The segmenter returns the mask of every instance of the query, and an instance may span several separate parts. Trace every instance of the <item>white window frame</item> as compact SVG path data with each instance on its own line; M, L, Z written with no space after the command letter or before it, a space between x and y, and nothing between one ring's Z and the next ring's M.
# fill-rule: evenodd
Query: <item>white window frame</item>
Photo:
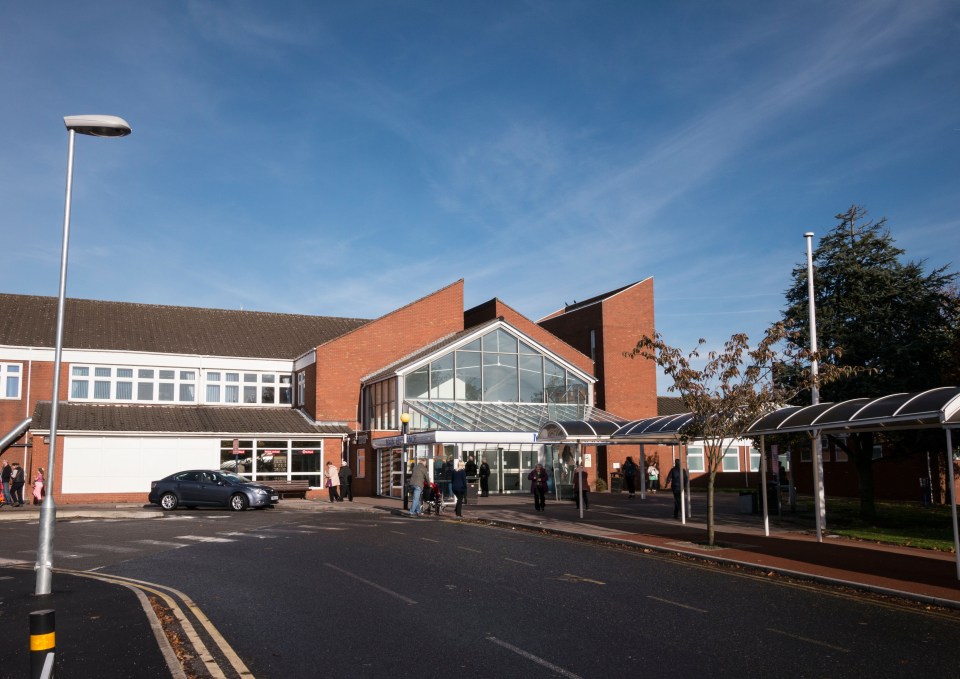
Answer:
M291 407L293 403L293 373L226 369L204 371L202 396L204 403L232 406L272 406ZM209 399L209 390L211 386L219 386L219 400ZM273 388L273 397L271 401L264 400L264 389ZM236 388L236 400L227 400L228 389ZM289 398L284 402L281 398L282 390L288 390ZM248 400L249 392L252 392L253 400Z
M704 446L694 446L688 445L686 449L687 469L689 473L700 472L705 472L705 450Z
M732 473L741 471L740 447L736 445L732 445L723 449L723 453L721 461L721 471L725 473ZM728 462L731 458L735 464L735 468L729 468L728 467ZM733 467L734 465L729 466Z
M2 362L0 365L0 399L9 400L19 400L22 398L23 378L23 363ZM16 395L13 396L7 395L7 388L8 380L16 377Z
M69 367L69 398L71 402L176 404L199 404L198 391L200 372L197 368L91 364L75 363ZM130 384L131 398L117 398L117 383ZM138 398L141 385L149 385L152 398L148 399ZM182 399L185 389L192 386L194 398L190 400ZM107 385L107 395L98 397L98 383ZM161 387L165 393L172 389L172 398L160 399ZM84 396L74 395L85 382ZM120 376L119 371L129 371L131 376ZM144 376L145 371L152 371L152 376ZM83 375L74 374L79 371L86 371Z

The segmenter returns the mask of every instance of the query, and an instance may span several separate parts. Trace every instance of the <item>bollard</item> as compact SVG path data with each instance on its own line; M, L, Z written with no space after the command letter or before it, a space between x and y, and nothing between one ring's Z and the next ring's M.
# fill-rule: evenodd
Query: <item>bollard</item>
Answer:
M30 651L31 679L53 679L55 644L55 611L52 609L30 612Z

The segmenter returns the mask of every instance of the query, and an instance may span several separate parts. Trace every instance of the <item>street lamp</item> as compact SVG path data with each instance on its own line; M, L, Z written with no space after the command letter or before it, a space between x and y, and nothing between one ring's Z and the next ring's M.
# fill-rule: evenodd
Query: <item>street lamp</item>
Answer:
M35 595L51 594L53 539L56 512L53 496L59 398L59 388L62 354L62 346L71 205L75 133L98 137L122 137L132 133L129 124L120 117L101 115L64 116L64 123L69 133L65 206L56 329L52 401L51 405L47 471L45 482L48 490L41 505L40 518L39 543L35 568L37 572Z
M404 412L400 415L402 439L402 453L401 457L402 469L402 483L403 509L408 511L409 507L407 488L407 439L408 427L411 417L409 413Z
M816 328L814 275L812 245L813 232L807 232L803 235L806 241L807 257L808 303L810 333L811 371L813 381L811 392L812 405L819 405L818 362L816 355L818 350ZM824 477L821 446L820 431L813 431L812 448L812 461L814 481L815 521L817 542L822 542L825 519Z

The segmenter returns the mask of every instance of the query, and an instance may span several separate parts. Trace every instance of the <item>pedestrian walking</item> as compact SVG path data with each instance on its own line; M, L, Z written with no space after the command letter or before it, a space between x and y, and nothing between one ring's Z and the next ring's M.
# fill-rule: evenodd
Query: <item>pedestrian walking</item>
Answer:
M462 517L462 507L467 489L467 475L461 461L458 459L453 461L453 470L451 474L451 488L456 498L455 513L458 517Z
M352 472L350 467L348 461L344 459L338 473L340 484L339 494L341 501L345 498L351 502L353 501L352 488Z
M659 471L656 465L655 461L651 461L647 471L649 482L649 488L654 495L659 489Z
M325 485L328 490L329 499L330 503L342 501L339 494L339 488L340 482L339 475L339 471L332 461L328 461L324 474L325 478Z
M41 466L37 471L37 472L33 481L33 504L37 505L41 504L43 498L44 478L44 470Z
M12 506L19 507L23 505L23 498L22 491L25 481L24 473L18 462L13 462L11 470L11 478L10 482L11 486L10 493L11 494Z
M484 459L482 459L479 467L480 489L480 497L488 497L489 493L489 486L490 468L484 457Z
M682 498L682 492L688 481L688 474L686 470L681 468L679 460L676 460L674 466L667 475L664 487L671 487L674 499L674 519L679 518L680 514Z
M632 460L632 456L628 456L622 467L622 473L627 489L629 498L635 497L636 481L640 473L639 466Z
M548 475L543 465L538 463L532 471L528 475L528 479L531 483L530 490L534 496L535 506L536 511L545 511L545 498L548 481Z
M421 499L424 486L428 479L428 471L422 459L417 459L412 471L409 482L412 490L412 503L410 506L410 517L420 517L422 509L421 504Z
M2 484L2 500L4 504L12 504L12 497L10 493L10 480L12 472L12 468L7 460L2 460L2 471L0 471L0 484Z

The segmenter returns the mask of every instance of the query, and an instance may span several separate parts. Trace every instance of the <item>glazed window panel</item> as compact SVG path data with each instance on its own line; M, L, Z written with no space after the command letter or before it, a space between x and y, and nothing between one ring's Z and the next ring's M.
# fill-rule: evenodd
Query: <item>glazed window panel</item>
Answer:
M428 398L429 392L429 366L423 366L406 376L405 381L405 393L407 398L418 399L424 399Z
M566 372L564 368L548 358L544 358L544 385L546 398L547 402L554 403L562 403L566 401Z
M689 472L701 472L705 471L704 462L704 451L702 447L690 446L687 449L687 468Z
M722 471L727 472L736 472L740 471L740 455L739 448L735 446L731 446L730 448L724 450L722 460Z
M483 377L483 401L517 402L519 391L517 361L517 355L500 353L494 354L484 353Z
M451 353L435 361L430 364L430 399L450 400L455 398L455 393L454 384L455 380L454 365L454 354Z
M586 382L568 373L567 374L567 403L583 404L588 402L587 390L587 386Z
M16 363L0 363L0 376L2 376L4 387L3 398L8 399L19 399L21 396L21 376L22 364Z
M543 358L539 355L521 355L519 357L519 373L520 401L526 403L542 403L544 398Z
M107 381L97 380L94 383L94 399L101 400L107 400L111 398L111 382Z
M481 354L477 352L456 351L456 372L455 395L456 400L480 401L482 397L482 379Z

